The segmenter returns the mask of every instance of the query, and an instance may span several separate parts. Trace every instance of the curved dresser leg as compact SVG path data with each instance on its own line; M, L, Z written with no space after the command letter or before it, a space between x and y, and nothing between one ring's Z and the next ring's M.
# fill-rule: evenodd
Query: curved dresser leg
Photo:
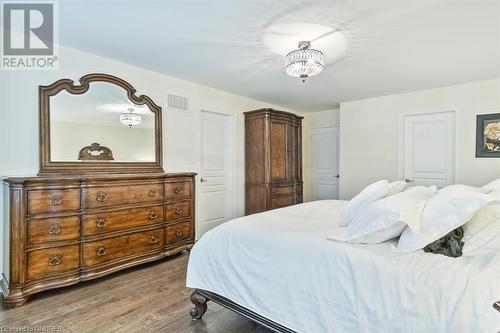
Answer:
M23 306L27 301L28 301L29 297L24 295L20 292L14 292L16 293L11 292L8 296L4 297L3 303L9 308L15 308Z
M191 294L190 298L191 302L195 305L194 306L190 311L190 314L193 320L196 320L201 319L207 310L207 304L208 299L200 294L196 290Z

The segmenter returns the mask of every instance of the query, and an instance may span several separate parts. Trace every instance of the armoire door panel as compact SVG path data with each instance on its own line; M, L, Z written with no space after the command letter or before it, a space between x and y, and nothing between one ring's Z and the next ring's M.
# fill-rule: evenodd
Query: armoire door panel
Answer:
M287 151L287 125L286 123L271 121L271 180L287 180L287 164L288 160Z
M288 175L287 180L292 182L298 179L298 173L297 175L298 167L297 152L298 148L297 143L297 134L296 127L292 124L287 124L287 159Z
M266 168L264 167L266 158L266 133L265 129L266 125L266 119L262 118L251 120L246 120L245 125L245 169L246 181L247 183L256 184L265 182L266 176Z

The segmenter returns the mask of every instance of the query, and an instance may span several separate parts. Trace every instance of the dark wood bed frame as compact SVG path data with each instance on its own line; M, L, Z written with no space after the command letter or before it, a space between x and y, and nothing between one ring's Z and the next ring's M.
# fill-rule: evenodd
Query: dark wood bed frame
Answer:
M283 333L296 333L296 332L284 326L262 316L222 296L205 290L195 289L190 298L195 307L190 310L190 314L193 320L200 320L207 310L207 302L211 300L212 301L243 316L252 320L276 332ZM493 303L493 307L500 312L500 301Z
M245 317L256 322L261 325L267 327L275 332L284 333L296 333L296 332L284 326L262 316L222 296L205 290L195 289L190 298L195 307L190 310L190 314L193 320L200 320L207 310L207 302L212 301Z

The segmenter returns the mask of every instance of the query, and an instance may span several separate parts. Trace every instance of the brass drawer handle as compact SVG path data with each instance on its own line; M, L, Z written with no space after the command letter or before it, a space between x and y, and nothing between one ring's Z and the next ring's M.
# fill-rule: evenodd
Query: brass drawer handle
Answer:
M272 191L273 194L278 194L279 192L279 190L275 188L273 188Z
M156 235L152 234L151 236L150 234L149 243L150 244L152 245L158 243L159 240L158 239Z
M158 214L157 212L153 210L154 211L150 211L148 217L148 219L153 220L158 218Z
M107 254L107 250L104 248L102 247L96 250L97 257L98 256L103 256Z
M279 202L279 200L277 199L273 199L272 201L273 205L277 205Z
M107 194L105 192L101 191L100 191L96 193L96 200L99 202L103 202L107 200Z
M177 215L180 215L182 213L182 209L180 207L176 207L174 212L176 216Z
M181 194L182 192L182 187L179 185L178 184L175 188L175 193L177 194Z
M182 232L180 228L177 228L175 233L178 237L182 236Z
M49 198L49 205L53 206L57 206L61 205L63 197L62 195L54 195Z
M148 192L148 195L149 197L153 197L157 195L157 191L153 189L152 189Z
M103 228L107 226L107 222L105 218L101 217L98 217L96 221L96 226L99 228Z
M61 231L61 226L59 224L55 223L50 225L49 224L48 233L51 235L55 235L60 233Z
M48 262L49 265L52 266L56 266L61 264L62 263L62 259L61 256L56 256L58 255L51 257Z

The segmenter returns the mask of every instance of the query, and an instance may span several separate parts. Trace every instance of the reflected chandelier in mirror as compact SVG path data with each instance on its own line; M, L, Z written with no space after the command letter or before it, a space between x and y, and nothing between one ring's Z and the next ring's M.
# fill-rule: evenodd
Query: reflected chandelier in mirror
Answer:
M97 73L83 76L79 81L79 85L68 79L59 80L51 85L39 87L40 101L40 174L113 172L122 173L149 172L162 172L161 108L145 95L136 96L136 91L129 83L115 76Z

